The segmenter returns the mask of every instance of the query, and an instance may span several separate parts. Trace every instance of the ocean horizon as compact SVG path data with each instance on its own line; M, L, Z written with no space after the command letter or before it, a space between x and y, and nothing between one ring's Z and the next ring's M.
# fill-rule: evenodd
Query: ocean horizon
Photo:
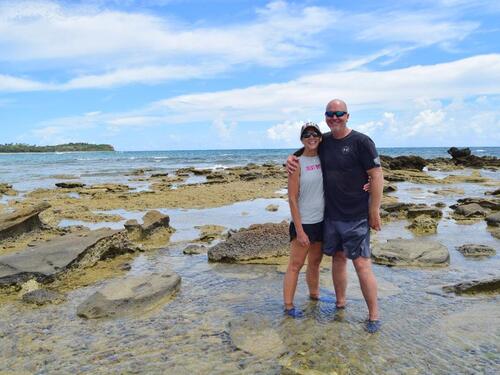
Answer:
M283 149L232 149L198 150L142 151L105 151L22 153L0 153L0 182L12 184L15 189L21 192L30 191L39 188L52 188L56 182L67 180L78 180L86 184L107 183L122 183L131 185L138 189L146 188L141 183L132 180L127 174L136 169L152 170L160 172L173 173L176 169L188 167L217 169L245 165L249 163L263 164L268 163L283 163L288 155L292 153L297 148L287 148ZM450 157L447 151L450 147L379 147L379 154L394 157L404 155L415 155L425 158ZM500 147L470 147L472 154L479 156L489 156L500 157Z

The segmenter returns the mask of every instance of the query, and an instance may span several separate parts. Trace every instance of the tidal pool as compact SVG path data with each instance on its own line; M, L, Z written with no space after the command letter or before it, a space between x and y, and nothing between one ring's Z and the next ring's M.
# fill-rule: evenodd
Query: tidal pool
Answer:
M465 242L486 243L498 249L500 242L487 232L483 221L470 225L461 225L446 217L442 219L436 235L421 237L425 240L439 240L447 246L451 255L451 264L448 268L431 269L374 267L381 288L380 299L382 330L373 336L363 330L366 311L355 277L351 275L347 309L337 312L332 304L308 301L304 274L300 276L295 304L306 311L305 319L296 320L282 316L282 270L274 265L209 264L206 254L187 256L181 250L198 235L195 226L202 224L216 224L235 229L257 223L288 219L287 203L281 199L244 202L224 207L200 210L165 210L177 232L172 244L160 250L142 253L132 261L129 273L138 274L172 268L183 278L180 291L171 301L151 311L114 319L86 320L76 316L76 306L108 281L103 281L70 292L63 304L34 308L12 300L0 303L0 373L66 374L70 373L227 374L263 374L304 373L309 369L319 373L358 374L450 374L469 373L496 374L500 365L500 296L461 297L440 292L440 286L480 277L499 276L500 255L480 260L467 260L454 247ZM379 241L400 236L410 238L414 236L405 228L406 220L388 224L374 239ZM321 278L323 293L332 293L332 288L329 270L323 268ZM141 218L143 213L112 212L127 218ZM269 212L264 209L270 203L279 204L278 212ZM409 194L404 186L399 194Z

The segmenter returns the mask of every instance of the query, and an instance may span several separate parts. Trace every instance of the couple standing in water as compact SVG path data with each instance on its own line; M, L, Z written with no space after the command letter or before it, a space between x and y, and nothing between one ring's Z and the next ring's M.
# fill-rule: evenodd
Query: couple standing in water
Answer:
M328 297L321 297L319 291L319 269L323 254L332 256L332 276L336 299L336 308L343 309L346 305L347 269L347 260L352 259L368 309L367 331L373 333L379 330L381 324L378 316L377 283L371 267L370 253L370 229L381 230L380 207L383 188L383 176L379 158L373 141L367 136L347 127L349 116L346 103L339 99L335 99L326 104L325 119L331 131L322 135L318 125L307 122L301 129L300 138L304 146L302 154L298 156L292 155L287 159L289 201L292 219L290 226L291 249L289 262L284 281L284 295L285 313L292 317L301 317L303 313L293 303L299 272L308 257L306 277L310 299L328 302ZM365 184L369 179L370 185L368 192Z

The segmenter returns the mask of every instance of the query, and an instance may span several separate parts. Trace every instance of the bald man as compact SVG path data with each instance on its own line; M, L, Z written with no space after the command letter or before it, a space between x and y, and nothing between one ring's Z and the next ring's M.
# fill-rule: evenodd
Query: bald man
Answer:
M332 257L332 275L336 297L336 308L341 309L345 308L346 302L347 274L347 259L351 259L356 270L363 295L367 304L369 315L366 324L367 332L376 333L381 325L378 314L377 291L377 283L371 267L370 229L381 230L380 207L383 188L383 176L379 157L374 142L367 136L346 126L350 116L345 102L339 99L333 99L326 105L325 120L331 131L323 135L323 140L319 149L323 178L325 201L325 207L323 231L323 253ZM290 156L287 161L289 171L294 170L299 164L295 156ZM370 176L371 182L370 192L363 191L362 186Z

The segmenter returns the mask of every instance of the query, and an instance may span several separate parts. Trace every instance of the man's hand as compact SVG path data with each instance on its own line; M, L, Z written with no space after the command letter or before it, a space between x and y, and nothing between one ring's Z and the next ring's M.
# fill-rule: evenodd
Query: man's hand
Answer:
M292 174L296 171L299 166L299 159L295 155L291 155L287 158L286 165L286 169L288 173L288 174Z
M369 215L369 224L370 228L375 229L373 230L380 231L381 229L381 223L380 212L377 208L377 210L370 210Z
M306 233L302 231L302 232L297 233L297 239L301 246L305 247L309 247L310 243L309 239Z

